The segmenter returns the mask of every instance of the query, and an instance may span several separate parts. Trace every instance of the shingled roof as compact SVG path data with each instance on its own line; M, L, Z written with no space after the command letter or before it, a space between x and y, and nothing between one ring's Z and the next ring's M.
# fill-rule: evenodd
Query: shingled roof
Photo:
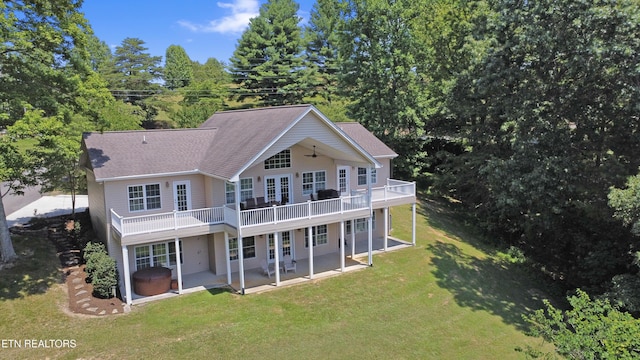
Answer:
M313 107L310 105L294 105L219 112L212 116L200 126L201 129L214 127L220 130L220 135L205 154L202 170L211 174L216 174L225 178L230 178L238 172L240 168L251 161L253 157L268 146L276 137L284 132L293 122L306 114ZM231 156L234 161L228 161Z
M93 170L97 180L168 173L197 172L208 147L216 136L217 128L209 129L155 130L137 131L121 131L98 133L85 133L83 137L83 147L87 154L84 165Z
M197 129L120 131L99 133L86 133L83 137L83 146L86 156L83 162L85 166L93 171L97 181L113 179L183 173L202 173L225 179L230 179L237 174L297 121L316 108L310 105L294 105L244 110L225 111L214 114ZM373 157L396 157L395 153L358 123L337 123L338 128Z
M335 124L340 128L366 151L374 157L385 158L394 158L399 155L395 152L379 139L375 136L359 123L355 122L341 122Z

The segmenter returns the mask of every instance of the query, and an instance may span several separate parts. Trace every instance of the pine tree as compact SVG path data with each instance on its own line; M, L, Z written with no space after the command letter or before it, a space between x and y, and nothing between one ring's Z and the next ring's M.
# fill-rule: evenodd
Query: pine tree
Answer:
M115 98L140 106L143 99L152 95L161 87L154 81L160 78L162 73L160 65L161 57L148 54L144 41L136 38L125 38L120 46L116 47L111 66L106 66L102 74L109 83L109 87Z
M302 53L304 48L304 43L299 25L300 18L297 14L299 6L292 0L270 0L261 6L259 16L251 20L249 26L242 35L231 59L231 72L234 77L234 82L240 85L237 95L240 99L255 97L260 100L261 105L274 105L295 104L301 102L307 89L307 74Z
M305 29L305 38L307 45L306 53L309 65L313 72L313 89L310 93L311 96L318 94L330 103L337 97L339 64L339 37L338 33L341 22L341 2L337 0L318 0L314 6L311 15L309 23Z

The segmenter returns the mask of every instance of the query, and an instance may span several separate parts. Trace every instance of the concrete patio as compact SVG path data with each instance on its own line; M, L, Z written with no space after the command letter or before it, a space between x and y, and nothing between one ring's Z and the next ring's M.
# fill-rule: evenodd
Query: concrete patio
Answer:
M309 259L301 259L296 261L296 272L280 273L280 284L276 287L275 276L267 277L261 268L245 269L245 294L253 294L277 289L282 287L291 286L342 274L340 267L340 252L316 256L313 260L314 273L312 278L309 277ZM216 275L209 271L206 271L183 276L183 294L206 290L215 288L228 287L226 275ZM351 246L345 247L345 267L344 272L366 269L368 255L367 251L368 245L366 240L356 241L355 256L351 258ZM132 305L178 296L177 289L169 292L153 296L141 296L133 293ZM387 245L387 251L393 251L412 246L412 243L389 237ZM373 254L384 252L384 240L380 238L373 238ZM239 272L232 272L231 288L240 294Z

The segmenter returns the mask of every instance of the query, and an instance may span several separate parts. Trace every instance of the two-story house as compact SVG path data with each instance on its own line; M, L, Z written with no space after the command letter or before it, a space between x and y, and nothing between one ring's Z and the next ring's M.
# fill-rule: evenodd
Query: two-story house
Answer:
M314 278L314 260L331 253L340 258L340 270L345 268L345 248L355 249L356 237L368 243L368 265L372 264L372 240L382 238L386 244L389 227L389 207L413 203L413 241L415 245L415 184L391 179L391 160L398 155L358 123L333 123L310 104L218 112L196 129L125 131L83 134L83 164L86 169L90 213L95 231L106 244L110 255L116 259L121 280L120 290L129 305L141 296L132 290L132 274L141 269L158 266L169 268L177 286L175 293L183 293L185 284L195 285L208 275L225 279L223 283L237 282L243 294L246 286L245 277L248 271L260 269L264 262L279 264L288 256L305 264L304 271L296 270L296 276ZM280 285L281 273L275 271L275 285Z

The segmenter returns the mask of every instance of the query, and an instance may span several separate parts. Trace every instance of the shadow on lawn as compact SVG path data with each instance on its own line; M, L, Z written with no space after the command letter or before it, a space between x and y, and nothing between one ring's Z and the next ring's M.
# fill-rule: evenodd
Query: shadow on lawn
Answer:
M19 257L13 267L0 270L0 301L24 298L30 295L41 294L45 293L53 284L63 283L63 277L60 271L59 262L54 247L46 237L46 232L27 235L12 235L14 248Z
M439 286L451 292L459 305L477 310L483 310L499 316L507 323L512 324L522 330L527 327L521 317L542 306L542 300L545 296L543 292L535 288L530 288L525 275L514 265L496 262L493 258L480 259L466 254L454 244L439 242L427 246L426 250L432 253L433 273Z

